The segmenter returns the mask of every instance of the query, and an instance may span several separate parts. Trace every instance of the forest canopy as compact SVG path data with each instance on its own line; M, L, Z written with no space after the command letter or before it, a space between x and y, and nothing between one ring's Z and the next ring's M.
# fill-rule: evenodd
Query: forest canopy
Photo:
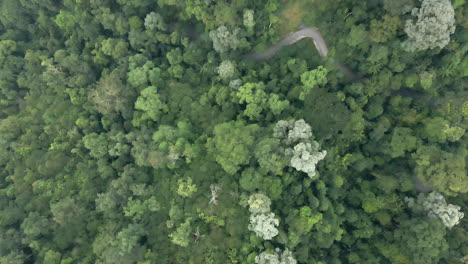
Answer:
M468 262L468 226L466 206L468 202L468 2L462 0L146 0L0 0L0 264L169 264L174 263L203 264L346 264L462 264ZM303 28L324 39L323 43L306 37L287 44L283 39Z

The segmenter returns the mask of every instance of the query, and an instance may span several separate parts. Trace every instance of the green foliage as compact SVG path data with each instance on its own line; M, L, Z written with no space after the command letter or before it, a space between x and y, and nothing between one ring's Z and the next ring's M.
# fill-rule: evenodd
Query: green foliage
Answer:
M314 1L302 0L219 1L209 0L125 0L109 1L65 0L1 0L0 13L0 263L97 263L101 264L238 263L373 263L462 263L466 257L466 223L461 206L467 203L466 159L468 116L466 33L468 15L465 0ZM326 43L317 38L285 43L299 27L316 27ZM327 45L327 56L317 56L316 47ZM260 59L258 51L266 51L267 58ZM419 194L431 190L443 193Z
M302 73L300 77L301 77L301 82L304 84L303 89L300 94L299 97L300 100L305 100L306 96L310 93L311 89L319 85L322 86L326 85L328 81L327 76L328 70L322 66L320 66L316 69Z
M393 131L391 142L391 145L392 151L391 155L393 158L398 157L404 156L406 151L411 151L415 149L416 149L417 138L416 137L412 135L412 131L410 128L400 127L396 127Z
M251 151L256 141L256 135L260 129L258 125L247 125L241 121L232 121L227 123L223 123L215 126L214 131L214 137L209 139L208 140L207 146L212 155L216 156L216 161L220 164L227 173L232 174L236 173L242 165L250 163Z
M134 125L138 126L141 125L141 122L147 120L158 121L162 114L168 111L168 107L161 99L160 95L159 95L155 86L149 86L141 91L140 94L135 103L135 109L142 112L135 112Z
M466 167L465 160L462 155L456 155L456 154L444 151L434 146L421 146L413 155L415 163L415 172L418 178L426 185L435 187L439 191L444 193L451 194L454 192L466 193L468 190L468 183L464 179L466 175Z
M295 209L290 213L286 219L286 222L288 226L289 241L289 245L291 248L296 247L300 241L300 237L312 231L313 226L323 219L323 215L317 212L313 213L311 207L304 206L299 209Z
M393 17L388 15L384 15L383 20L372 20L370 26L370 40L376 42L380 43L385 42L395 37L397 29L399 28L400 24L401 23L399 18L397 17Z
M279 139L271 138L265 138L258 143L255 148L255 156L258 162L260 167L267 172L270 172L276 175L280 175L284 173L283 172L284 167L288 164L288 160L284 155L284 151L282 147L281 148L281 143Z
M145 213L154 212L158 211L160 209L160 205L159 204L154 196L153 196L148 199L142 201L138 199L135 200L134 201L132 197L128 198L128 201L126 205L123 209L124 215L128 217L130 217L135 221L140 221L143 217Z
M263 112L270 108L273 114L278 115L285 109L289 106L289 102L286 100L279 100L279 95L275 94L267 94L265 91L266 86L262 83L244 83L238 90L235 95L238 103L242 104L246 104L244 114L252 120L257 120L261 117Z
M173 232L169 235L169 238L171 238L171 242L175 244L183 247L187 247L189 245L191 232L191 218L187 218L184 223L183 223Z
M73 14L69 12L64 10L60 10L60 12L55 19L55 23L61 28L66 31L70 32L71 31L73 26L77 23L76 19L73 15Z
M417 218L412 219L403 221L398 229L396 229L393 235L395 240L398 242L404 254L410 258L412 262L417 264L421 263L438 263L441 258L446 254L448 247L445 237L445 232L443 225L435 220L428 220Z
M183 179L179 179L178 181L178 185L177 194L181 195L179 196L190 198L197 190L198 189L196 185L194 184L192 184L192 178L188 177L185 181Z
M119 255L123 256L131 252L131 251L134 247L138 245L138 242L142 236L146 233L142 225L140 224L129 224L128 226L117 234L117 243L119 250Z
M83 138L84 147L85 146L89 151L90 149L90 155L95 158L102 158L106 156L108 152L108 141L105 133L102 134L92 133L87 135Z

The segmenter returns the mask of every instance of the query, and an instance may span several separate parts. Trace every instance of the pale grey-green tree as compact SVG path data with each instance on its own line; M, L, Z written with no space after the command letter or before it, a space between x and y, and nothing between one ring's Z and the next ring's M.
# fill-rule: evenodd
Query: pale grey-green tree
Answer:
M279 220L276 218L274 213L266 213L264 214L252 214L250 217L250 223L248 227L248 229L255 232L257 236L261 237L261 238L266 240L270 240L277 235L278 235L279 231L278 231L277 227L279 224Z
M258 264L296 264L297 262L295 258L293 257L292 252L287 249L282 252L279 248L276 248L274 252L270 253L269 252L265 251L261 253L257 256L255 258L255 263Z
M456 205L451 204L447 204L446 200L440 193L436 192L432 192L427 194L420 193L416 199L406 197L405 199L412 210L417 213L425 213L431 218L439 218L446 227L451 228L459 223L464 216L463 212L460 212L461 207Z
M150 12L152 13L147 14L144 21L144 25L146 29L151 31L160 30L164 30L166 29L166 25L164 21L162 16L159 14L154 12Z
M421 7L412 9L412 14L416 20L406 20L405 30L408 37L406 41L402 43L404 49L411 52L444 47L449 43L451 34L455 33L455 13L450 1L448 0L423 0Z
M316 166L318 162L324 159L327 153L325 150L319 152L319 145L315 140L311 143L300 143L296 145L293 149L286 149L286 155L293 155L290 161L290 165L297 170L305 172L311 179L316 175Z
M243 15L243 23L245 27L249 28L253 28L255 24L254 17L254 11L250 9L245 9Z
M222 80L229 80L236 76L236 67L234 63L229 60L224 60L216 69L216 71L219 75Z
M226 26L222 25L215 30L213 30L209 32L209 36L213 42L213 46L214 48L217 52L222 53L228 51L229 49L233 49L233 50L237 49L239 42L238 34L240 29L236 28L232 30L229 30Z

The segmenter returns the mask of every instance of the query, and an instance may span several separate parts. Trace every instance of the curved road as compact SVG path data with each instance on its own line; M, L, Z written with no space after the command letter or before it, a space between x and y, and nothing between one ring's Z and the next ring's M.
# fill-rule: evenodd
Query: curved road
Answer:
M282 40L276 44L272 46L266 51L262 53L258 54L254 53L246 55L245 56L246 59L251 59L257 61L265 60L270 58L276 54L280 49L282 47L286 45L290 45L295 43L304 38L311 38L314 42L316 48L319 53L322 57L326 56L328 52L328 47L325 41L320 32L317 28L313 27L306 27L290 34Z
M287 36L282 40L276 44L272 46L266 51L262 53L254 53L248 54L243 56L244 59L248 59L256 61L260 61L268 59L275 55L283 46L293 44L305 38L311 38L320 56L323 57L327 55L329 50L327 45L325 41L318 28L312 27L305 27L301 29L292 33ZM354 74L348 67L340 63L336 63L337 67L350 79L354 81L361 79L358 75Z
M266 51L262 53L254 53L248 54L243 56L244 59L248 59L258 61L266 60L272 57L284 46L293 44L305 38L311 38L320 56L323 57L327 55L329 50L327 45L325 41L318 28L312 27L305 27L301 29L292 33L287 36L282 40L276 44L272 46ZM357 81L362 78L352 72L348 67L342 64L337 62L336 65L347 77L353 81ZM429 186L425 186L416 176L413 176L412 179L416 189L419 192L429 192L433 190L433 188ZM405 91L398 91L404 95L413 97L418 97L418 95L409 93L410 94L405 94Z

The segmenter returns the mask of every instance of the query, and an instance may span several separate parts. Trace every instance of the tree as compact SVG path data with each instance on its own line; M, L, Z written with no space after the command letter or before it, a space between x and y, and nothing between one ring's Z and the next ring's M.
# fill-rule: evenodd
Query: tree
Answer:
M123 83L117 71L110 74L102 77L96 85L96 87L88 92L88 99L93 103L96 110L101 113L105 115L109 115L114 114L121 113L125 118L130 119L132 110L132 103L134 99L135 95L132 89L123 84Z
M151 212L155 212L159 210L160 209L160 205L154 196L152 196L148 199L144 199L144 201L143 201L139 199L133 199L133 197L129 197L126 205L123 209L124 215L128 217L130 217L135 221L140 221L143 217L143 215L148 213Z
M262 111L266 108L268 97L267 93L264 91L265 87L263 83L246 83L237 90L236 97L239 103L246 103L246 107L244 113L249 119L253 120L260 119Z
M83 137L83 143L85 147L89 150L90 150L90 155L95 158L100 159L98 158L102 158L108 154L108 142L107 137L105 133L102 133L98 135L97 133L90 133L92 134L88 134Z
M166 58L167 58L170 65L175 66L179 65L183 60L182 53L180 48L174 48L176 49L172 49L166 54Z
M323 86L327 84L328 80L327 77L328 69L327 69L322 66L320 66L315 69L310 71L307 71L301 74L301 81L303 84L303 89L300 94L299 97L300 100L304 101L307 95L310 93L311 89L319 85Z
M21 225L21 229L22 229L24 234L30 239L34 239L42 235L48 235L52 226L50 221L36 212L32 212L30 213L29 213L27 217L26 217Z
M462 207L450 204L447 204L444 197L440 193L436 192L432 192L427 195L420 193L416 199L406 197L405 199L409 206L414 212L419 213L426 213L431 218L437 218L441 220L444 225L450 229L454 226L458 224L460 220L465 216L460 210Z
M175 244L183 247L187 247L189 243L189 238L191 234L191 218L187 218L185 222L180 225L176 230L169 235L169 238L171 238L171 242Z
M255 156L261 168L267 172L270 172L277 175L281 175L283 170L288 164L288 160L284 153L284 149L281 145L280 139L275 138L265 138L258 143L255 148Z
M168 106L161 100L161 96L159 95L155 86L149 86L141 91L140 94L135 103L135 109L141 111L135 113L136 117L135 115L133 122L137 126L141 125L141 122L147 120L158 121L162 114L168 112Z
M436 143L445 143L448 139L448 141L455 142L459 140L464 135L465 131L462 127L456 126L450 126L448 121L441 117L435 117L433 118L427 118L422 121L424 127L421 131L421 137L426 138L428 141Z
M213 30L209 32L209 36L213 42L213 46L216 51L220 53L224 53L230 49L236 50L239 44L238 33L239 35L239 30L240 29L236 28L232 30L229 30L226 26L222 25L215 30Z
M244 114L252 120L256 120L260 119L262 112L270 108L273 114L277 115L281 114L282 111L289 106L289 102L286 100L280 100L278 95L273 93L269 94L265 92L265 87L264 83L260 82L261 83L245 83L239 88L235 94L235 97L238 103L242 104L246 104Z
M56 264L60 264L61 257L62 257L60 253L53 250L48 250L45 255L44 258L44 263Z
M263 252L257 256L256 255L255 262L257 264L296 264L297 262L294 258L292 254L292 252L287 249L282 252L279 248L276 248L274 252L271 254L266 251Z
M302 119L296 121L292 120L287 121L285 120L281 120L277 122L274 128L273 137L283 140L286 145L289 145L297 143L308 140L313 137L312 130L309 124L308 124Z
M117 243L119 250L119 255L123 256L126 255L131 252L133 248L137 246L141 237L146 234L146 232L142 224L129 224L126 228L120 231L117 235Z
M415 0L384 0L384 9L390 12L390 14L395 15L399 15L410 12L412 8L413 8L415 4Z
M242 171L241 177L239 181L241 188L247 191L253 191L256 189L260 189L262 185L264 175L260 172L251 167L248 168Z
M415 218L409 219L401 222L399 227L393 234L394 238L399 244L404 254L405 254L411 259L412 263L419 264L432 264L439 263L439 260L447 253L448 245L445 239L445 229L439 221L433 219Z
M313 213L311 208L307 206L304 206L299 209L290 210L292 211L285 220L288 225L289 246L294 247L298 245L301 240L301 236L311 231L314 225L321 221L324 216L320 213Z
M189 163L197 157L199 150L198 146L193 142L196 136L193 132L191 124L183 121L179 121L176 127L165 125L160 125L157 131L155 131L152 137L152 141L157 145L158 152L163 153L165 157L164 160L168 168L172 169L177 167L178 163L183 160L187 163Z
M401 23L400 18L395 16L395 17L387 15L384 15L383 20L371 20L370 29L370 40L380 43L385 42L391 39L396 36L397 30L399 27ZM393 0L394 3L395 0Z
M208 138L207 146L210 153L215 156L217 162L222 166L224 170L230 174L234 174L239 170L241 165L249 164L253 147L256 140L255 136L260 129L258 125L253 124L251 125L247 125L242 121L232 121L225 123L219 124L214 127L214 137L209 139Z
M315 140L311 143L305 143L307 144L301 143L297 144L293 149L287 149L285 153L289 156L292 156L290 161L290 165L297 170L305 172L312 179L316 174L316 166L318 162L325 158L327 152L324 150L319 152L319 145Z
M66 197L57 202L50 205L54 221L62 225L64 225L71 222L76 221L83 216L84 209L77 204L75 199L70 197Z
M77 20L74 15L70 12L64 10L60 10L60 12L57 16L55 20L55 22L59 27L67 32L71 32L73 28L73 27L77 22Z
M167 27L162 16L159 14L154 12L150 12L152 13L147 14L144 21L144 25L146 29L151 31L162 30L162 31L166 30Z
M179 179L178 182L178 187L177 192L180 196L184 197L189 198L196 192L198 188L197 187L195 184L192 184L192 178L188 177L185 181L183 179Z
M8 254L3 256L0 256L0 263L5 264L22 264L26 262L27 256L22 252L18 250L14 250L16 251L12 251Z
M276 248L274 252L269 254L267 250L261 253L257 256L255 258L255 263L258 264L296 264L297 262L294 258L292 254L292 252L287 249L282 252L279 248Z
M393 131L391 142L391 146L392 150L391 156L394 158L396 157L400 157L405 155L405 152L414 150L416 147L417 138L416 137L412 135L412 131L410 128L400 127L396 127Z
M423 0L420 9L414 8L411 15L416 16L417 21L409 20L406 21L405 32L408 36L408 40L402 43L403 48L407 51L411 52L444 47L449 43L451 34L455 33L455 13L450 1L448 0Z
M269 197L265 195L260 193L257 193L250 196L248 201L249 209L252 214L262 214L270 212L270 209L271 201Z
M274 128L273 137L281 139L287 148L285 149L284 154L290 161L290 166L294 167L296 170L306 172L310 178L314 177L316 173L315 170L317 164L320 160L324 159L327 153L326 151L319 151L320 146L319 146L318 142L312 140L313 136L311 127L302 119L296 121L292 120L287 121L283 120L278 121Z
M249 29L253 28L255 26L254 15L254 11L249 9L245 9L243 15L243 25Z
M236 68L234 64L229 60L224 60L216 69L217 72L222 80L229 80L236 76Z
M280 100L280 96L277 94L272 93L271 95L270 93L270 97L268 100L268 106L273 114L277 116L281 114L285 110L290 106L288 105L290 105L288 100Z
M416 152L411 155L415 163L414 172L415 170L416 175L425 185L430 186L443 193L452 194L456 192L463 193L468 192L468 184L466 181L466 173L465 160L463 155L459 155L463 153L463 149L460 154L456 154L444 151L435 146L432 145L428 146L421 146Z
M261 238L266 240L270 240L274 237L279 233L278 229L276 228L279 224L279 220L276 218L274 213L267 213L263 214L252 214L250 217L250 223L248 227L248 229L255 232L257 236L261 237Z

